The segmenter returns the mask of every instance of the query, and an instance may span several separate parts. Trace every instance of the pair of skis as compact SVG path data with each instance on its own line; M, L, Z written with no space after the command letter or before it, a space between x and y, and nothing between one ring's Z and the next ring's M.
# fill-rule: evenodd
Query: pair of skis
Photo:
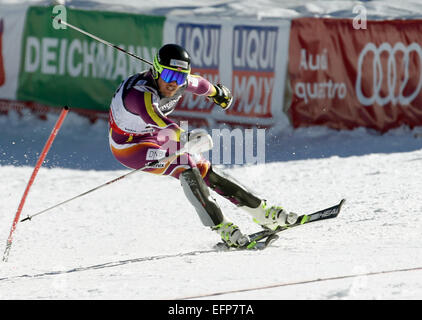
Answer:
M275 230L265 230L254 233L249 235L249 242L243 246L234 248L236 250L263 250L279 238L278 233L282 231L296 227L305 224L322 220L336 218L340 212L342 207L345 202L345 199L342 199L338 204L331 207L320 210L310 214L306 214L300 215L295 223L287 226L279 227ZM218 243L216 247L223 249L232 249L230 246L230 248L224 243Z

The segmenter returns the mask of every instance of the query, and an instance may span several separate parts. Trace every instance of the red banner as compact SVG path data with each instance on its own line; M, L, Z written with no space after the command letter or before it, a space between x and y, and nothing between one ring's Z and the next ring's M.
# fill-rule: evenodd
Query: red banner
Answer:
M323 125L338 129L350 129L361 126L375 129L383 132L401 125L418 126L422 124L422 20L367 21L367 29L354 29L352 19L339 19L301 18L292 20L289 49L289 65L288 70L292 94L292 99L289 111L294 127L317 125Z
M3 33L4 25L3 19L0 19L0 86L2 86L5 82L5 73L3 60L2 51L2 37Z

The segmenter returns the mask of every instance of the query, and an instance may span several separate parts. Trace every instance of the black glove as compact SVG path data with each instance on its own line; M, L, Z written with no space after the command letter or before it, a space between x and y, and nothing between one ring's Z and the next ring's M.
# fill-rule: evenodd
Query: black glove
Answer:
M217 92L215 95L210 97L213 101L224 109L228 109L231 105L233 98L232 94L231 94L230 90L221 84L214 85L214 86Z

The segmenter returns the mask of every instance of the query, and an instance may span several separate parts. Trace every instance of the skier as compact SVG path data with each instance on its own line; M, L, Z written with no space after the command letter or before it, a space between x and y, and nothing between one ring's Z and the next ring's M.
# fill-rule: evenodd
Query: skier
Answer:
M109 117L109 139L111 151L118 161L129 168L136 169L174 153L169 145L179 149L188 143L194 143L195 139L210 138L205 130L196 129L185 134L179 125L167 117L173 110L185 91L210 98L223 109L228 109L232 102L232 95L229 89L220 84L214 85L201 76L191 74L190 55L183 47L175 44L166 44L160 48L153 61L153 67L149 70L132 75L121 83L111 101ZM248 243L248 237L243 234L238 227L225 218L218 204L210 194L210 188L250 214L255 222L266 228L272 229L296 222L297 214L287 213L281 206L272 206L227 175L216 170L203 156L186 153L165 163L158 162L144 170L155 174L172 176L180 180L182 187L187 198L196 210L203 224L218 233L226 244L231 247L242 246Z

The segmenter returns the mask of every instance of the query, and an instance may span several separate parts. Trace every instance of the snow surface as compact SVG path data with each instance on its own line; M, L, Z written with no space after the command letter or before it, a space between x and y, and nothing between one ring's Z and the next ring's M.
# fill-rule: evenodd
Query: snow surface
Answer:
M363 129L341 132L319 127L281 132L280 139L267 135L266 153L271 156L265 164L226 167L225 171L274 203L278 203L295 212L310 212L336 203L342 198L348 199L338 219L308 225L284 232L273 246L262 252L209 252L219 237L204 227L185 197L177 180L143 173L136 174L37 217L31 221L18 224L8 262L0 265L0 299L177 299L190 297L220 299L422 299L422 196L420 192L422 165L422 138L420 129L400 128L383 135ZM25 217L97 186L128 172L123 166L115 170L116 162L110 155L107 144L107 124L102 120L91 126L85 118L69 113L29 194L21 218ZM21 118L12 112L7 116L0 116L0 126L10 128L1 143L0 190L0 236L6 241L13 218L37 157L58 116L51 114L45 122L26 111ZM214 194L226 215L247 232L260 230L247 215L226 200ZM235 291L217 296L212 294ZM100 163L101 169L94 169Z
M422 153L422 128L400 128L382 135L370 130L337 131L317 127L305 129L266 132L266 163L224 167L226 171L271 202L281 204L287 209L298 212L310 212L336 203L342 198L348 199L339 218L286 231L273 246L261 252L211 252L219 237L202 225L176 179L139 173L37 217L31 221L18 224L8 263L0 262L0 299L325 299L422 299L422 196L421 191ZM100 121L93 124L70 111L30 191L21 217L37 212L129 172L116 161L109 152L106 122ZM20 117L14 112L0 118L0 238L6 242L15 213L38 156L58 116L50 114L46 122L25 110ZM303 1L289 1L292 5L279 5L279 15L292 10L304 15L322 8L328 12L339 12L357 2L329 1L307 4ZM247 232L260 230L247 215L226 200L214 194L226 215ZM382 6L384 16L398 16L407 9L403 1L391 2L370 1L364 4L369 8ZM194 6L199 10L225 8L241 11L246 2L208 1L208 6ZM256 1L265 12L274 1ZM162 5L150 10L169 10L171 1L164 1ZM409 1L409 6L416 14L421 5ZM108 6L108 0L86 4ZM180 7L188 8L192 1L180 1ZM401 12L396 8L401 3Z

